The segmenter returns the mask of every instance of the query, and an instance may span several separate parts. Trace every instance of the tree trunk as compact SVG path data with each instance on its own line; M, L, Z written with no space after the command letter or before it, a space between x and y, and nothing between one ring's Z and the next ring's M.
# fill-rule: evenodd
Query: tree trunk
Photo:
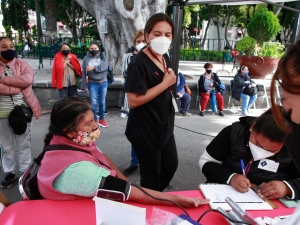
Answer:
M137 30L144 29L145 24L149 17L157 13L165 12L166 4L166 0L151 0L153 1L145 0L100 0L96 1L84 0L75 0L81 6L95 18L96 18L98 29L102 43L108 56L110 66L114 69L114 74L121 74L121 70L123 55L125 53L129 46L133 45L133 38ZM100 34L100 20L107 20L108 30L108 34Z
M201 49L204 49L204 46L206 39L208 28L211 20L211 16L210 18L209 16L208 21L205 31L202 41L201 45L200 43Z
M53 44L53 39L54 41L57 37L57 27L56 8L56 0L45 0L44 2L46 11L45 9L46 27L46 33L47 39L51 39L49 40L46 41L51 41ZM47 43L50 44L49 42Z
M76 15L75 4L76 4L75 0L72 0L72 32L73 38L77 38L77 34L76 23Z
M35 0L35 5L36 15L37 25L37 29L38 39L40 43L40 39L42 36L41 20L40 13L40 7L39 0Z

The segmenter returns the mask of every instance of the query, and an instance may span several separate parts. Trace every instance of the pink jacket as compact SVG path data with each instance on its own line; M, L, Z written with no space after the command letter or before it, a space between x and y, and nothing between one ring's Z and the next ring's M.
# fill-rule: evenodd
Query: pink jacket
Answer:
M0 95L15 95L21 93L23 94L24 98L32 110L34 115L36 119L39 119L41 115L41 107L38 100L34 94L32 89L32 85L34 80L34 72L30 65L26 61L14 58L13 60L6 64L13 72L14 76L6 76L1 79L5 82L0 84ZM5 64L0 60L0 77L5 73Z
M50 145L66 145L80 149L89 152L90 154L78 151L66 150L59 150L47 151L42 159L40 167L37 174L38 182L38 187L40 192L43 197L47 199L58 200L72 200L86 198L86 197L79 196L71 194L65 194L53 188L53 183L56 178L70 165L77 162L86 161L94 163L98 166L110 171L110 176L116 176L116 171L108 169L107 167L99 163L99 159L104 165L109 165L104 157L103 153L98 150L94 142L92 146L81 146L75 143L71 140L67 138L62 136L58 136L54 135L50 142Z

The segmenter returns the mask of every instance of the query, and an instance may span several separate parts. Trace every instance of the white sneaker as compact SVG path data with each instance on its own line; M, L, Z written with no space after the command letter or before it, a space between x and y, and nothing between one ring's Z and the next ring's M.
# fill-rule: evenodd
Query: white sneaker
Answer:
M122 118L127 118L128 117L127 114L122 112L120 116Z
M248 113L253 113L253 112L249 107L247 110Z

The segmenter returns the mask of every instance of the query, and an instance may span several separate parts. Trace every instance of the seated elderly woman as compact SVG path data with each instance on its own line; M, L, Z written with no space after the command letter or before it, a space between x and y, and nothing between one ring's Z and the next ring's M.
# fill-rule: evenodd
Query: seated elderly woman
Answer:
M238 192L246 192L251 185L259 185L263 184L258 192L261 197L272 199L287 196L293 199L300 199L300 175L288 151L284 146L286 138L288 134L281 130L277 125L270 109L256 119L253 117L241 117L239 122L236 122L222 130L212 141L207 147L205 152L201 156L199 161L200 169L206 177L208 182L214 183L229 184L235 188ZM241 164L241 159L245 164L245 175L243 175ZM285 122L288 126L289 123L285 118ZM281 115L286 115L283 111Z
M179 70L178 74L177 85L177 95L180 99L181 102L180 105L179 115L182 116L191 116L191 113L188 112L189 106L190 108L191 96L191 92L189 93L187 93L185 89L186 81L184 75Z
M204 116L204 112L206 108L209 99L212 98L212 106L213 108L215 103L215 99L218 101L219 113L220 116L224 116L223 112L224 106L224 100L222 94L219 89L219 84L220 86L221 82L217 74L212 72L213 65L210 63L205 63L204 67L206 71L203 75L200 76L198 83L199 90L199 94L202 98L201 99L200 108L201 108L200 112L200 116Z
M241 66L234 78L232 88L232 97L239 101L240 101L241 97L243 99L242 108L242 113L243 115L247 115L247 113L250 113L250 109L253 104L257 98L257 95L258 89L254 81L248 76L249 72L248 67L244 65L242 66Z
M147 204L151 204L170 205L171 203L164 201L156 200L146 195L138 188L134 185L129 184L126 177L122 174L113 162L101 151L97 147L95 143L100 134L100 130L98 125L95 121L93 112L90 105L85 99L70 97L66 97L56 102L53 107L50 121L49 132L46 136L45 141L45 145L55 145L57 150L46 151L43 158L37 175L38 181L38 188L43 198L55 200L71 200L85 198L90 198L97 195L98 197L107 196L107 192L120 192L124 198L119 198L114 196L112 200L131 201ZM140 188L157 198L162 198L174 201L184 207L196 207L208 203L208 199L193 198L171 195L144 188Z

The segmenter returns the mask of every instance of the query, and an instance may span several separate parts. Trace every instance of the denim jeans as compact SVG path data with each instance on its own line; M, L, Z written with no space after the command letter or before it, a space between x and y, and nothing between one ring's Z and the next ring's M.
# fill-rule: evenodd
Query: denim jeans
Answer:
M92 110L94 114L94 119L97 120L97 114L98 102L99 104L99 110L100 120L104 119L105 106L105 102L108 84L108 82L106 81L100 84L98 83L89 82L88 87L90 95Z
M180 108L181 106L180 113L185 114L186 114L190 106L191 98L192 97L188 94L186 93L185 92L181 98L180 99L181 101Z
M138 158L132 146L131 147L131 165L136 166L140 165L139 164Z
M245 114L246 113L246 109L247 111L252 105L257 98L257 94L256 94L252 96L246 95L242 93L241 94L241 99L243 99L242 108L242 114Z

